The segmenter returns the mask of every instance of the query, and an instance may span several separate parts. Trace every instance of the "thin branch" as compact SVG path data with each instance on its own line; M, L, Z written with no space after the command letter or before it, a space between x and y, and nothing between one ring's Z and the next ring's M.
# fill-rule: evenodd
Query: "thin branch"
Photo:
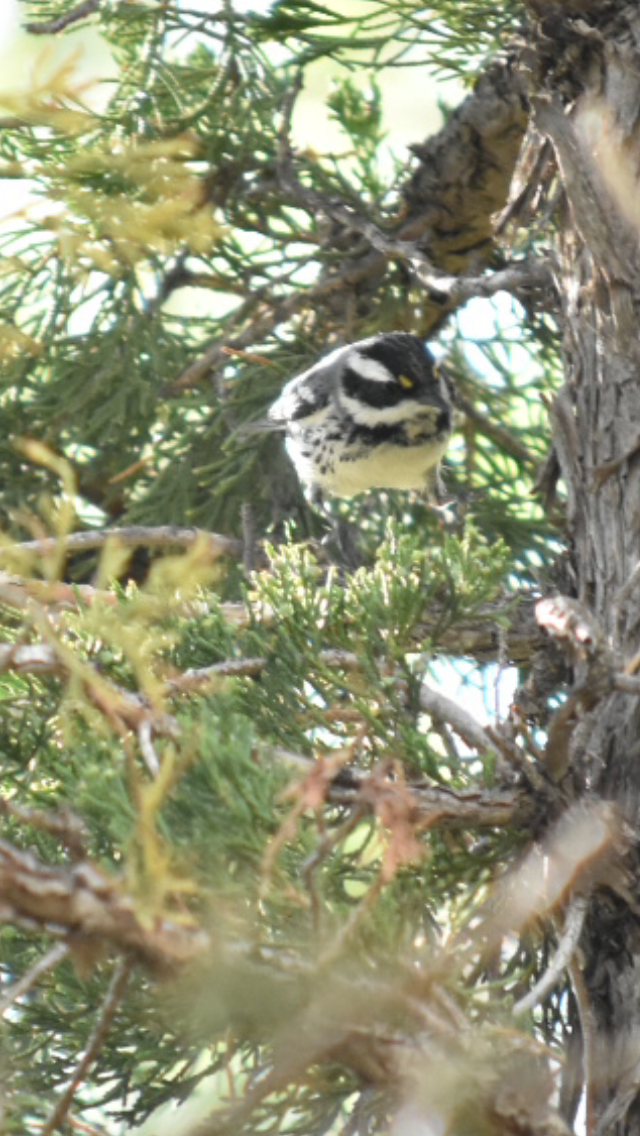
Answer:
M143 723L148 722L154 733L176 738L180 732L179 724L174 717L154 707L146 696L129 691L110 682L85 660L75 660L72 650L56 641L27 644L0 645L0 671L10 671L20 674L49 674L59 676L75 674L81 679L89 699L104 715L117 733L124 733L128 728L138 731Z
M422 826L461 827L499 827L513 822L516 817L524 824L532 810L533 802L529 793L516 789L502 790L456 790L444 785L436 786L410 783L410 792ZM332 803L351 807L359 798L371 774L350 764L338 769L326 788L326 799ZM276 747L264 748L265 757L273 759L306 776L317 762L315 758Z
M430 292L444 300L462 303L473 297L490 297L501 291L521 292L525 290L554 288L554 280L550 265L545 261L529 257L488 275L456 275L440 270L414 240L403 239L401 229L399 238L387 235L352 206L303 185L295 173L293 155L290 143L291 121L294 104L303 85L299 74L282 105L283 120L278 141L277 167L280 184L299 204L314 216L319 212L365 238L370 245L387 259L406 261L412 268L418 282Z
M537 793L548 793L549 783L545 775L537 766L534 759L511 738L506 736L503 730L490 726L486 730L495 750L514 768L518 770Z
M46 21L38 22L34 21L24 24L24 30L32 34L54 34L89 16L99 9L101 0L84 0L84 2L68 12L59 16Z
M242 555L242 542L222 535L194 528L169 525L159 526L138 526L116 527L72 533L63 537L51 537L8 545L0 548L0 558L19 553L31 553L44 556L57 551L62 547L69 552L89 550L101 548L110 540L132 547L143 545L154 548L175 545L191 547L199 541L212 559L227 555L237 557Z
M472 402L463 395L458 386L456 390L455 401L456 405L477 428L480 432L513 457L519 462L530 467L536 467L538 463L537 459L519 438L499 422L482 413Z
M34 599L42 605L59 609L77 609L79 605L91 606L96 600L111 605L118 603L118 597L115 593L83 584L69 584L59 581L49 581L37 579L31 579L0 571L0 603L12 607L20 609L28 608Z
M596 1041L598 1033L598 1027L595 1014L591 1003L582 971L578 959L574 956L570 962L568 968L577 1007L582 1039L584 1086L586 1102L586 1121L585 1126L586 1136L595 1136L595 1129L597 1112L596 1099ZM608 1127L605 1131L611 1131Z
M506 628L500 624L505 614L505 606L502 600L484 604L473 613L462 617L449 626L444 618L448 613L446 605L433 601L412 630L415 643L420 643L427 639L436 642L438 648L459 657L470 657L480 662L491 662L499 658L511 664L523 666L531 664L540 651L542 657L549 652L549 640L536 622L534 611L536 599L524 591L520 596L514 595L510 601L509 624ZM241 603L229 602L222 604L220 610L225 620L235 628L246 628L254 619L266 626L277 621L277 612L266 604L252 609ZM558 653L553 649L554 658Z
M123 997L133 964L130 958L123 958L118 964L113 975L102 1006L100 1015L97 1021L84 1054L75 1069L69 1084L48 1120L41 1129L41 1136L50 1136L63 1122L73 1101L76 1092L98 1055Z
M486 274L456 276L440 271L425 258L419 261L413 254L409 255L417 280L430 291L459 305L474 297L489 298L501 291L510 292L516 295L532 291L551 291L554 287L554 277L550 266L546 260L529 257L521 261L515 261L503 268Z
M36 961L28 971L10 987L4 997L0 1001L0 1017L3 1017L19 998L35 985L39 978L48 971L54 968L69 952L69 946L65 943L57 943L43 957Z
M174 380L164 385L160 392L163 397L176 397L205 379L215 368L228 361L227 348L243 350L265 340L280 324L285 323L302 309L311 309L340 292L352 289L384 268L385 260L381 254L373 252L347 265L307 289L301 289L283 298L272 294L270 287L266 286L256 290L231 316L231 327L226 333L229 338L219 338L205 351L204 355L194 361ZM234 335L232 329L251 316L257 308L261 312L243 330Z
M559 981L573 958L583 929L588 905L588 896L576 896L568 909L564 930L557 949L547 969L530 991L513 1006L514 1016L520 1016L530 1011L549 994Z
M173 693L200 689L208 686L222 678L232 677L257 677L268 665L268 660L263 657L245 657L247 658L230 659L207 667L190 669L168 680L166 689ZM326 650L320 652L319 659L322 665L349 671L361 671L363 664L356 654L339 650Z
M425 255L417 240L429 250L434 264L452 273L471 265L477 273L493 253L493 215L505 205L512 173L528 120L521 94L521 80L512 66L496 60L482 75L474 90L454 112L440 132L412 149L419 161L400 190L407 219L399 228L397 249L392 248L391 239L374 226L361 234L371 239L372 251L364 254L359 240L337 268L333 260L329 271L313 286L282 297L269 284L257 289L227 318L217 340L160 393L171 398L204 380L224 359L223 346L244 349L262 341L304 308L309 311L340 294L346 296L366 282L383 276L391 256L404 260L413 248L420 257ZM438 282L437 296L425 297L421 309L421 331L426 335L434 331L453 304L442 300L448 279L458 285L459 275L448 275ZM343 223L353 230L356 219L347 206ZM281 160L286 168L288 157L284 123ZM452 176L437 181L433 171L450 170ZM469 235L464 249L460 249L460 231ZM478 286L486 291L486 277L477 276ZM469 149L469 136L474 138L474 147ZM456 226L451 226L451 215L456 216ZM376 247L382 240L385 252Z
M119 604L122 600L116 592L86 584L68 584L60 580L52 581L21 576L0 571L0 603L18 609L30 609L34 600L51 614L91 606L96 603L112 606ZM182 601L173 608L189 619L208 615L211 609L208 601L190 598ZM225 620L235 626L245 626L249 619L247 610L242 603L223 603L220 608ZM156 595L141 592L136 595L136 607L141 606L149 614L166 612L165 601Z
M438 720L448 722L464 741L483 752L495 752L496 746L488 734L472 715L465 710L457 703L434 689L423 682L419 692L419 701L421 709L434 716Z

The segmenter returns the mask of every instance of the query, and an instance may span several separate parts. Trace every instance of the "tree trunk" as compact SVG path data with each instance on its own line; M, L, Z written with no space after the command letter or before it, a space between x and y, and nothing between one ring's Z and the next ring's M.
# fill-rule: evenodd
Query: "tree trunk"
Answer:
M622 668L633 674L638 646L640 588L626 585L640 561L640 253L640 191L636 174L640 166L640 15L635 7L617 4L594 9L598 32L583 20L565 20L565 56L556 73L552 92L535 96L537 127L552 143L566 196L561 206L557 254L564 334L565 384L551 411L554 445L568 493L568 526L577 597L595 616ZM640 909L634 903L637 850L625 860L628 873L620 889L601 888L594 896L583 939L582 1001L581 1014L587 1094L587 1131L640 1135ZM635 826L640 802L640 707L637 694L611 693L574 728L566 759L581 791L615 802L629 826ZM580 60L580 68L569 74L569 59ZM561 104L573 104L567 116Z

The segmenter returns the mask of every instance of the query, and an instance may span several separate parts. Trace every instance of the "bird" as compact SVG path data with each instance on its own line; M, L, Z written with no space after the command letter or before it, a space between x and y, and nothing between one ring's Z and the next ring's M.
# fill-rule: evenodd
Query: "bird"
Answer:
M433 356L420 338L407 332L385 332L339 347L287 383L258 428L285 432L285 445L309 504L326 512L326 496L353 497L373 489L422 490L430 500L440 500L443 491L438 468L447 447L453 423L452 385L445 375L437 372Z

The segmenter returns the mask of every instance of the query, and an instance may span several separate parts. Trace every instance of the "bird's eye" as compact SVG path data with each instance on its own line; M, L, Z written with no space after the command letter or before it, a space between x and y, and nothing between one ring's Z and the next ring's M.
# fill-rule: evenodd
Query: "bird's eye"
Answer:
M398 380L400 384L404 389L409 390L413 389L414 385L414 380L410 377L401 373L398 377Z

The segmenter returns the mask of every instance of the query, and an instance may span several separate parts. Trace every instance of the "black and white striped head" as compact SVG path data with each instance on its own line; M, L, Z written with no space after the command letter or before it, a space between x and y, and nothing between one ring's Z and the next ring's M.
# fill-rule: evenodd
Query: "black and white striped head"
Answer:
M401 423L416 416L432 416L441 420L440 429L448 429L450 414L450 401L444 381L436 375L433 357L420 339L410 333L395 332L380 334L353 344L342 351L336 397L347 414L358 425L371 428Z

